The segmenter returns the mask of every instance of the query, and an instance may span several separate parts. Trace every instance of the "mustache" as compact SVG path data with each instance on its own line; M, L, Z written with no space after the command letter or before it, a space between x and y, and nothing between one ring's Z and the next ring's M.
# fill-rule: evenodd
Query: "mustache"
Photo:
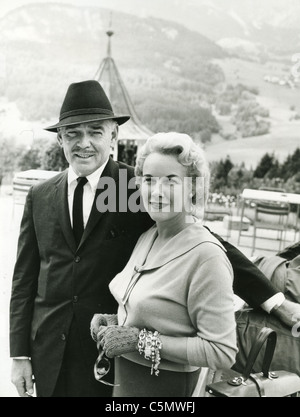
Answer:
M75 153L84 153L89 154L94 153L96 152L92 149L83 149L78 147L74 147L76 148L72 149L72 152Z

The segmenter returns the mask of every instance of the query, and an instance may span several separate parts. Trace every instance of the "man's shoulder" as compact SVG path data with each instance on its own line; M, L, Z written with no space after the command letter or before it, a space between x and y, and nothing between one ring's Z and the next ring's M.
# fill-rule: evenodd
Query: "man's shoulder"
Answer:
M118 165L118 169L120 170L124 169L122 170L127 170L128 174L133 177L134 175L134 167L127 164L123 162L119 161L113 161Z
M67 178L67 170L61 172L46 180L40 182L36 184L34 184L32 188L34 192L39 192L44 191L48 189L54 187L52 186L60 184L63 180Z

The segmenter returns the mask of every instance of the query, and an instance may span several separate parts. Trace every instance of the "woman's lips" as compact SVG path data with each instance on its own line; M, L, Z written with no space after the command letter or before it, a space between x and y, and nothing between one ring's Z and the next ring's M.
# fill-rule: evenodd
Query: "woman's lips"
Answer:
M161 210L165 207L169 206L169 204L165 203L157 202L159 203L155 202L150 202L150 206L154 209L157 210Z

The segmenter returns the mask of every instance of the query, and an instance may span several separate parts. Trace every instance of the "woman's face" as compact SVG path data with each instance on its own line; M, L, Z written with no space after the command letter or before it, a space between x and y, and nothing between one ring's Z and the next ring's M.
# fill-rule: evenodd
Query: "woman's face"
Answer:
M143 169L143 175L141 185L141 194L145 208L154 221L164 221L172 218L184 216L190 212L191 202L191 178L187 178L187 168L177 161L176 156L170 155L164 155L157 153L152 153L145 159Z

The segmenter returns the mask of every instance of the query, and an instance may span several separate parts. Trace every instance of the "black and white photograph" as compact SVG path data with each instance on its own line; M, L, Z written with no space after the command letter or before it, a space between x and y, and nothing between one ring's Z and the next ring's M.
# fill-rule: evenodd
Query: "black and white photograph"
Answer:
M100 412L179 412L194 413L201 410L197 398L238 397L299 397L300 389L300 2L293 0L1 0L0 9L0 397L100 397Z

